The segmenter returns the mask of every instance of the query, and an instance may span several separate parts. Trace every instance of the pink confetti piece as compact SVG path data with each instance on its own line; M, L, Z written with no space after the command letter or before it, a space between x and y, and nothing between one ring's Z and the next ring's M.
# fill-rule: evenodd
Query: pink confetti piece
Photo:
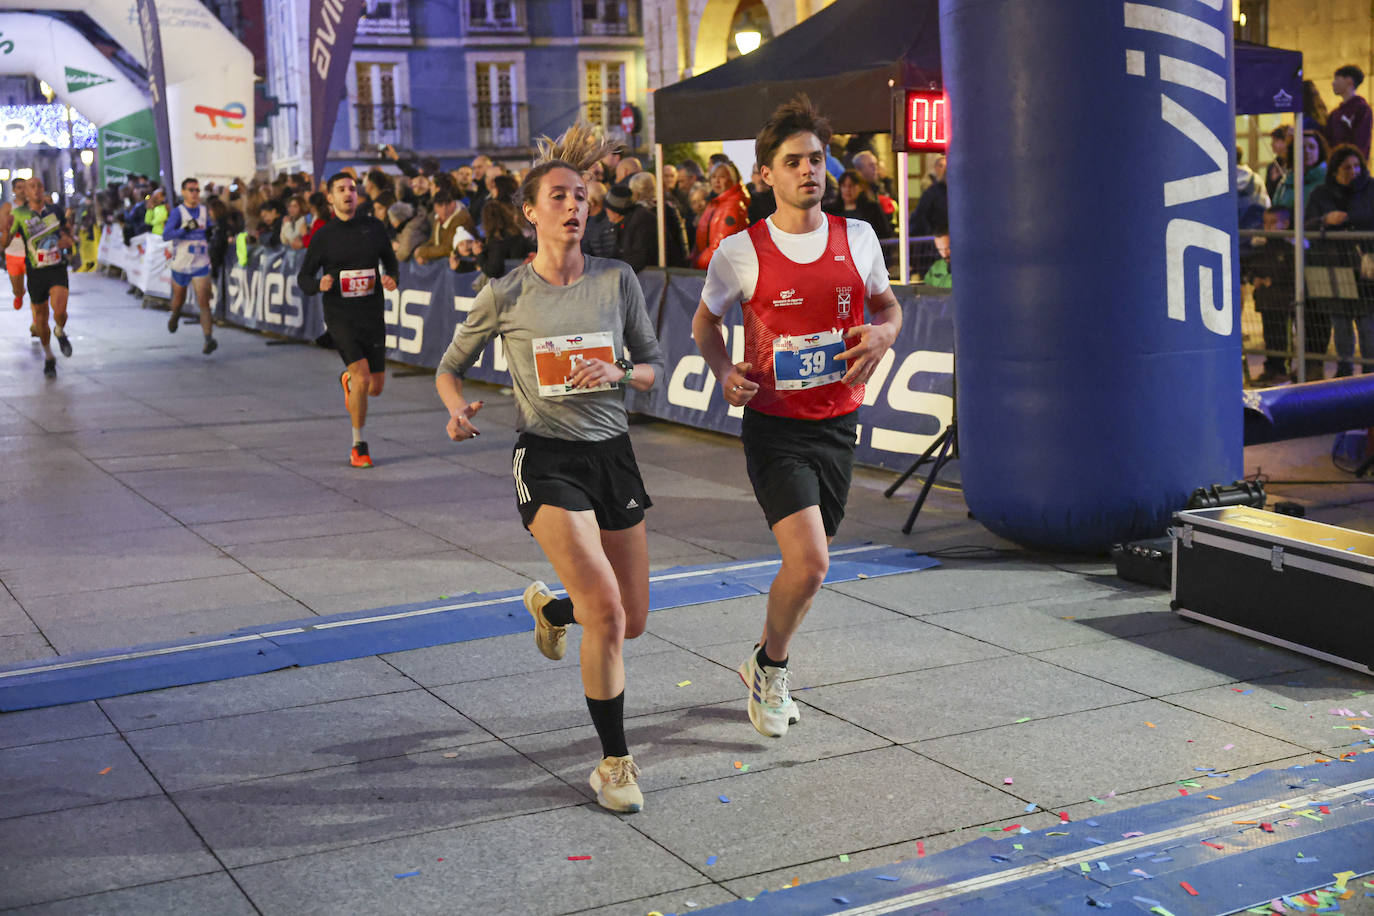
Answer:
M1003 780L1004 785L1013 785L1014 783L1013 778L1008 777Z
M1137 831L1133 831L1131 832L1123 833L1122 837L1127 839L1137 837L1144 836L1143 832Z
M1233 743L1231 744L1227 744L1221 749L1225 750L1229 750L1234 749L1235 745Z

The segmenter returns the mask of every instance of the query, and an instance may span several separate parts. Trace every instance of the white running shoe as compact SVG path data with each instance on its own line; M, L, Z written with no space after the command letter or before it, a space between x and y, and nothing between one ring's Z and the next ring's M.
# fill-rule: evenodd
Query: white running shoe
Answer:
M596 793L599 804L610 810L625 813L639 812L643 806L643 796L636 779L641 770L634 763L631 754L622 757L606 756L590 776L589 783Z
M800 720L799 710L788 689L789 669L758 665L757 659L758 645L736 670L749 691L748 710L751 722L758 732L768 737L783 737L791 726Z
M524 605L535 620L535 639L537 647L544 656L552 660L560 660L565 656L567 627L553 625L544 617L543 610L555 597L543 581L534 581L526 589L523 596Z

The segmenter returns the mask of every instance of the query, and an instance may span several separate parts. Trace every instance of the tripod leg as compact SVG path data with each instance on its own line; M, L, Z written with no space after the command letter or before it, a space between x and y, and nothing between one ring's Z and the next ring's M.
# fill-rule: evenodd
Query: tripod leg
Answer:
M884 491L884 497L891 498L895 493L921 466L930 461L937 450L944 446L950 434L950 429L948 426L903 473L900 477Z
M955 435L955 429L953 425L946 429L941 438L940 450L917 498L902 529L904 534L910 534L915 521L918 516L940 470L952 458L951 451Z

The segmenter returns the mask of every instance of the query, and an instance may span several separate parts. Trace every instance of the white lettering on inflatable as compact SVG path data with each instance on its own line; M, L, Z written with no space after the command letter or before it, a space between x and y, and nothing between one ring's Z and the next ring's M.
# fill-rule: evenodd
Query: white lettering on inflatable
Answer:
M1168 316L1175 321L1187 321L1187 280L1185 260L1189 248L1196 248L1217 256L1216 264L1199 264L1197 268L1198 298L1203 324L1209 331L1226 337L1232 333L1233 317L1233 295L1231 269L1232 235L1216 228L1193 220L1172 219L1166 229L1167 297ZM1222 277L1221 303L1217 304L1215 296L1215 275L1218 271Z
M1127 28L1156 32L1186 41L1204 48L1224 58L1225 54L1225 34L1219 29L1199 19L1174 11L1139 3L1124 3L1124 23Z
M1170 207L1230 193L1231 171L1230 159L1225 146L1203 122L1168 95L1161 93L1162 118L1200 148L1216 166L1216 170L1191 177L1167 181L1164 185L1165 206Z
M888 386L887 401L891 408L902 413L929 416L936 419L935 433L921 434L873 427L869 444L875 449L905 454L921 454L953 419L954 399L949 395L913 390L909 387L912 378L919 372L953 374L953 354L938 351L918 350L907 355Z

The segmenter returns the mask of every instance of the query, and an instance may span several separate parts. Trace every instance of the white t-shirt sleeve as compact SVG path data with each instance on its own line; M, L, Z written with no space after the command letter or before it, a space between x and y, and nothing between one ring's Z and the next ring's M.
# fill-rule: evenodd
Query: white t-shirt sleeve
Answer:
M708 265L707 276L702 294L702 300L712 314L721 317L733 306L743 302L752 297L757 280L756 256L748 233L738 233L723 239ZM748 270L752 263L753 271Z
M865 281L866 295L871 298L886 292L890 286L887 268L879 241L871 225L867 221L846 219L847 235L851 254L856 268Z

